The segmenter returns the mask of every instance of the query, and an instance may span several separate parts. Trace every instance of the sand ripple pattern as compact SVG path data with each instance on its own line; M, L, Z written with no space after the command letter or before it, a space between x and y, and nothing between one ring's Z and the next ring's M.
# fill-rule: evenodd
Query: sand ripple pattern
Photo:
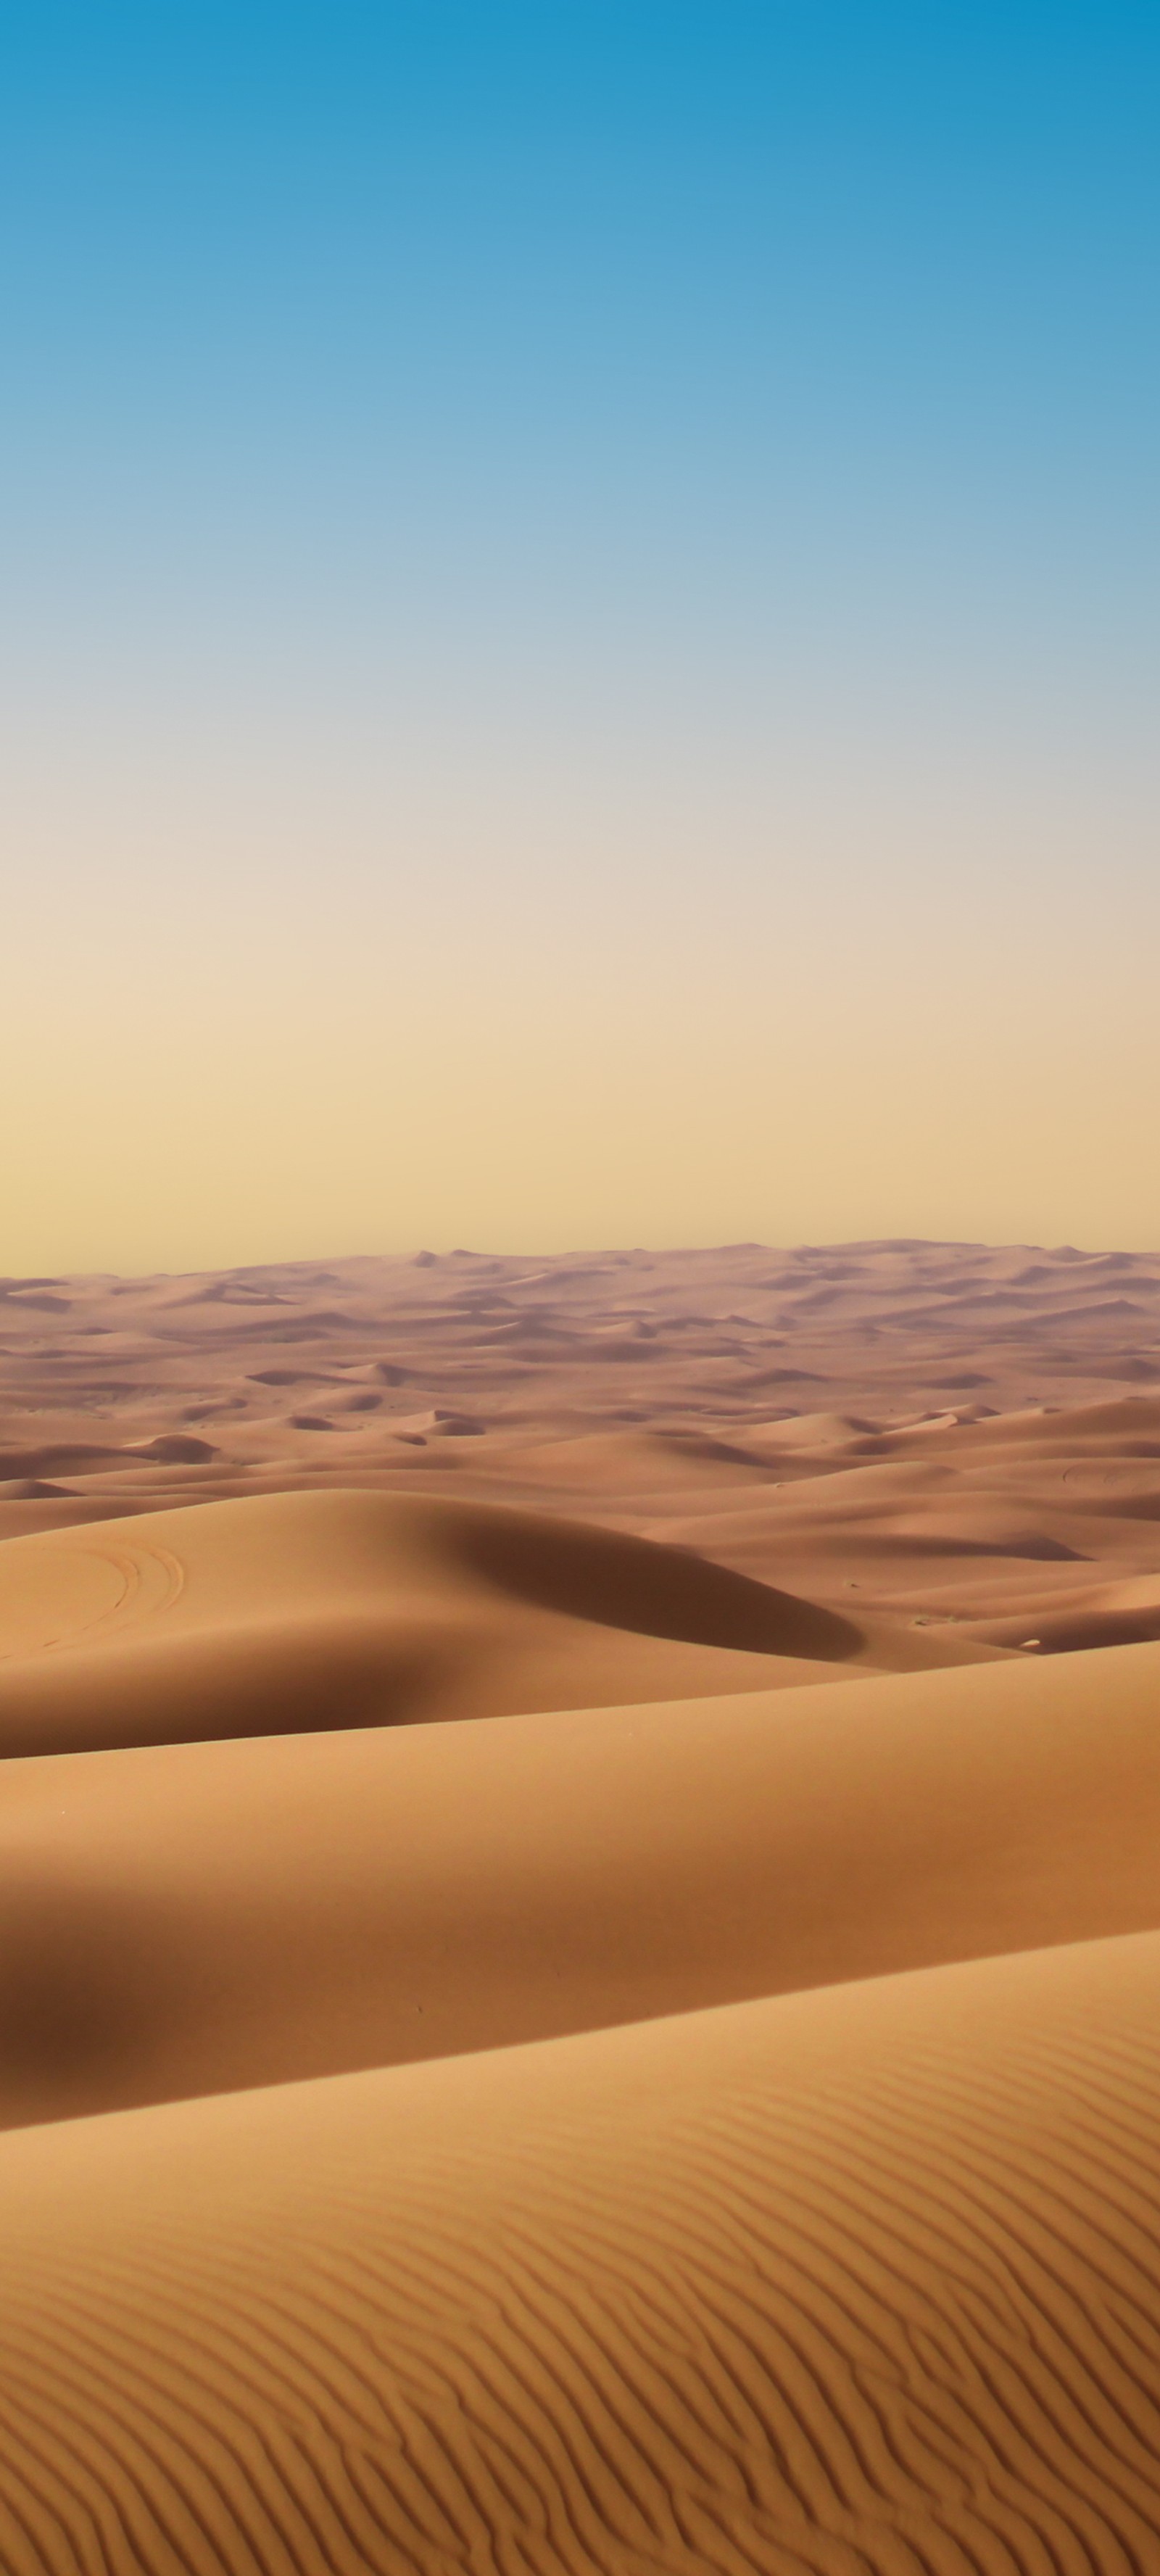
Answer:
M0 2156L4 2297L0 2559L7 2576L395 2576L573 2576L811 2571L832 2576L1150 2576L1160 2557L1160 1935L893 1978L509 2052L94 2120L7 2138Z

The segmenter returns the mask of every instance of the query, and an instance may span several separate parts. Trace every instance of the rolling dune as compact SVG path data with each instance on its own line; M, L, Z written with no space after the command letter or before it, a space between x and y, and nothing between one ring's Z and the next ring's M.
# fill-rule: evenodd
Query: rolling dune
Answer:
M995 1952L1160 1927L1160 1646L1067 1661L604 1710L9 1762L0 1775L0 2125L479 2049Z
M893 1244L522 1263L465 1253L166 1281L0 1281L0 2569L8 2576L801 2576L1149 2576L1160 2569L1160 1403L1160 1266L1141 1257Z
M332 1491L226 1502L24 1537L0 1552L0 1753L13 1755L399 1722L755 1689L837 1666L869 1647L853 1621L730 1571L633 1537L493 1507Z
M890 1670L960 1659L972 1644L1009 1648L1037 1635L1043 1652L1160 1636L1160 1258L1075 1250L888 1242L775 1251L754 1243L701 1252L611 1252L543 1261L471 1253L278 1265L188 1278L0 1280L0 1538L215 1499L336 1488L506 1504L667 1540L876 1629L874 1661ZM937 1549L926 1518L938 1499Z

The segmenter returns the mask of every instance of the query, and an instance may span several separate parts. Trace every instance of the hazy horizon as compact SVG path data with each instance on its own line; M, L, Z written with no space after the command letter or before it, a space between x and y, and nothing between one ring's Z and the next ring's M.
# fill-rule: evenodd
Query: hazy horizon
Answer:
M505 1243L485 1239L473 1244L399 1244L386 1251L330 1245L246 1260L151 1266L134 1272L105 1265L63 1268L56 1274L21 1275L14 1283L22 1287L54 1285L56 1279L157 1280L229 1276L285 1270L325 1276L337 1266L348 1274L364 1263L373 1269L385 1261L405 1267L462 1260L499 1264L522 1260L555 1263L642 1259L662 1264L674 1259L767 1253L774 1256L825 1260L835 1254L959 1252L987 1256L1026 1253L1085 1266L1123 1259L1135 1263L1160 1257L1155 1246L1131 1247L1090 1243L1045 1243L1015 1236L993 1244L973 1237L864 1236L797 1240L750 1238L727 1243L707 1239L682 1243L651 1240L634 1243L592 1240L549 1244L529 1239Z

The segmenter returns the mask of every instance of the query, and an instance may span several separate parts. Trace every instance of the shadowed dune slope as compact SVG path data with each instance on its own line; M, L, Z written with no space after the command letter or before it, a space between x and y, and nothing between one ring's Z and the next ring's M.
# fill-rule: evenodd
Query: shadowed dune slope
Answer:
M1160 2048L1160 1936L1151 1935L839 1988L556 2043L27 2131L0 2145L0 2244L6 2296L0 2363L0 2558L8 2576L398 2576L517 2569L531 2576L869 2576L1118 2576L1154 2568L1160 2515Z
M7 2124L480 2048L951 1960L1160 1926L1160 1646L1117 1652L697 1701L425 1727L168 1747L11 1762L0 1767L0 2122Z
M0 1547L0 1752L11 1755L488 1715L512 1711L753 1690L865 1652L864 1633L845 1617L678 1550L593 1527L496 1506L328 1490L228 1501L24 1536Z

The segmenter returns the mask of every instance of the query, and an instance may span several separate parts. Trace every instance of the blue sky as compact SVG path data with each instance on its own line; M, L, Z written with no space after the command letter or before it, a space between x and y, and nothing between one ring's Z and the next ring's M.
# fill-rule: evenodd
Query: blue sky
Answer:
M124 1262L356 1248L425 1232L513 1239L864 1231L1156 1231L1137 1173L1151 1072L1148 945L1156 930L1158 18L1144 5L832 5L826 0L388 0L38 3L0 10L3 664L10 752L5 824L23 997L10 1043L61 1022L44 1157L12 1175L20 1257ZM83 1179L131 1078L108 1031L151 1009L202 1035L155 1075L184 1143L187 1215L120 1164L100 1205ZM1016 1160L1053 1178L1017 1191L1008 1114L970 1095L980 1032L1042 1105ZM841 1069L795 1163L775 1112L811 1032ZM572 1198L511 1111L522 1079L554 1064L544 1097L571 1139ZM949 1174L934 1193L918 1175L906 1101L916 1079L946 1092ZM248 1156L280 1176L258 1204L215 1150L218 1081L242 1086ZM297 1152L311 1047L327 1123L357 1138L333 1187ZM446 1001L436 1111L400 1108L431 991ZM1075 1141L1076 1019L1088 1015L1098 1134L1119 1133L1124 1169ZM878 1179L848 1137L860 1066L884 1099ZM458 1156L455 1093L493 1083L490 1141ZM582 1112L592 1049L612 1064L637 1150L624 1161L599 1081ZM729 1051L772 995L782 1055ZM251 1080L256 1060L285 1066L286 1135ZM691 1155L689 1097L709 1082L707 1140ZM719 1130L744 1137L722 1180Z

